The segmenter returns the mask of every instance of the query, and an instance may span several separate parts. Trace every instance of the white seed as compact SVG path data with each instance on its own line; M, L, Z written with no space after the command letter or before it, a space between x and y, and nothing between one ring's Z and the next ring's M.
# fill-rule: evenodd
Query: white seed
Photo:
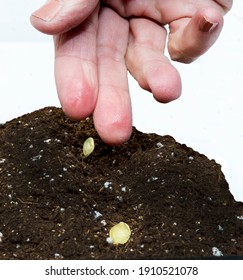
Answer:
M85 157L88 157L94 150L95 145L94 143L94 139L91 137L90 137L86 139L83 145L83 153Z
M131 231L129 225L123 222L120 222L111 228L109 234L113 244L116 245L122 244L122 245L126 243L129 239L131 235Z

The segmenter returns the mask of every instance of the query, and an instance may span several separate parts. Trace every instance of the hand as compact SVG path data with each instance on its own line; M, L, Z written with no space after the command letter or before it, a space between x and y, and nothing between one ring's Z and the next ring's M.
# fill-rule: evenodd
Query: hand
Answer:
M65 113L75 119L81 119L93 114L95 126L102 139L109 144L119 144L124 142L130 137L132 124L132 113L127 78L127 68L135 78L141 87L152 92L155 99L161 102L168 102L179 97L181 92L181 82L179 74L163 53L165 47L167 34L164 25L169 24L170 31L168 42L168 48L171 58L178 61L189 63L207 51L216 40L223 26L223 16L231 7L233 1L191 0L112 0L102 1L101 8L99 0L52 0L31 16L31 22L39 30L45 33L54 35L55 53L55 74L57 90L61 104ZM110 8L102 6L108 4Z
M31 16L31 22L37 29L45 33L54 35L55 53L55 76L58 95L64 112L73 119L83 119L93 113L94 121L97 130L102 139L109 144L119 144L124 142L130 137L132 125L132 121L131 104L128 90L127 73L127 69L125 63L125 55L128 42L129 25L128 21L119 16L118 14L107 8L100 9L99 5L99 1L83 0L63 0L58 1L52 0Z

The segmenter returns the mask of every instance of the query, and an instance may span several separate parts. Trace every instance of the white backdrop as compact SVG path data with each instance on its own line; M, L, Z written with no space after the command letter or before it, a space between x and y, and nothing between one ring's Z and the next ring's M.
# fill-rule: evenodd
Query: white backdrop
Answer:
M221 164L232 193L236 200L243 201L243 116L242 112L243 102L243 1L235 0L233 8L225 18L225 26L219 39L207 54L191 65L185 65L174 63L181 73L183 85L183 92L181 98L174 102L165 105L156 103L150 94L140 89L130 76L130 90L132 95L134 119L134 124L140 131L172 135L175 139L214 159ZM33 29L29 22L29 16L31 12L41 5L45 1L35 0L10 0L6 1L0 0L0 118L0 123L42 107L52 105L59 105L55 88L53 70L53 47L51 37L42 34Z

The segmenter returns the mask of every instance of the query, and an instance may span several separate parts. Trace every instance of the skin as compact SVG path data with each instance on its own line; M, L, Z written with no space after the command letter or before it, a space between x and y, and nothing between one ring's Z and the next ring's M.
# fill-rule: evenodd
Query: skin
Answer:
M52 20L48 18L41 19L38 14L31 15L31 24L40 31L54 36L55 54L55 75L57 91L63 110L69 117L79 120L93 114L96 129L103 141L112 145L118 145L128 140L131 134L132 124L132 111L127 78L127 70L133 75L141 87L151 92L157 101L166 103L179 97L181 93L181 80L178 71L171 65L170 61L164 54L167 39L167 46L171 59L185 63L190 63L206 52L214 43L217 39L223 26L223 16L232 6L232 0L172 0L109 0L105 1L91 0L55 0L61 5ZM169 35L164 26L169 25Z

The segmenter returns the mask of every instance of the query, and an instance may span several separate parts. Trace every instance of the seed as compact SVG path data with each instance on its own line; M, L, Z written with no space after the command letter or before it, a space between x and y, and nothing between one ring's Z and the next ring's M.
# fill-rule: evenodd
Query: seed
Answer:
M129 240L131 233L130 227L126 223L122 222L120 222L111 228L109 234L113 244L115 245L124 244Z
M83 145L83 153L85 157L88 157L94 150L95 145L94 143L94 139L91 137L90 137L86 139Z

